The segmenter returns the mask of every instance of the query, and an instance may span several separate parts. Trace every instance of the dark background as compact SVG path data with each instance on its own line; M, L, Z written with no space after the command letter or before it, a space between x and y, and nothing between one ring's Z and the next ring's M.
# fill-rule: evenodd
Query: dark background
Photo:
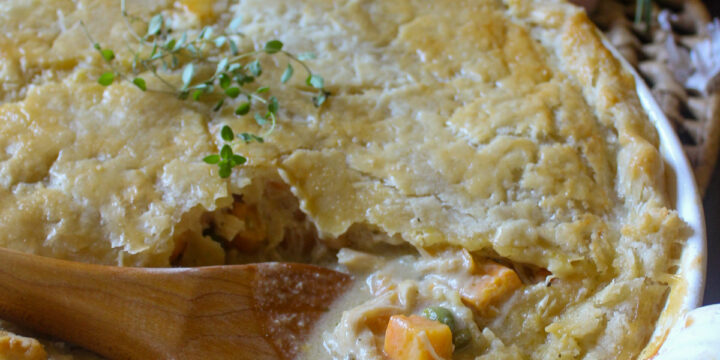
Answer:
M720 167L716 167L713 177L706 194L704 201L708 246L708 258L707 277L704 301L705 304L720 303L720 221L716 221L720 216ZM717 17L720 16L720 0L706 0L704 1L713 15Z
M715 16L720 16L720 1L714 0L704 0L704 1L711 13Z
M713 177L706 194L704 201L708 246L708 255L707 278L705 291L704 304L720 303L720 221L716 221L720 216L720 167L716 167Z

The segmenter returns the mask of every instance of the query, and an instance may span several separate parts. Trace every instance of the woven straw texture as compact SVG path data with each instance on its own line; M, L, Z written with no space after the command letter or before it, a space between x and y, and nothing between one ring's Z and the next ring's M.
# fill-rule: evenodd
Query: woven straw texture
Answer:
M689 77L690 50L696 47L702 41L708 42L709 34L708 25L712 19L703 3L698 0L657 0L652 3L651 23L635 23L636 0L601 0L599 1L586 1L593 20L629 62L635 66L651 88L656 99L674 126L694 169L698 185L704 191L708 185L717 159L720 139L720 83L710 81L701 90L689 89L685 80Z

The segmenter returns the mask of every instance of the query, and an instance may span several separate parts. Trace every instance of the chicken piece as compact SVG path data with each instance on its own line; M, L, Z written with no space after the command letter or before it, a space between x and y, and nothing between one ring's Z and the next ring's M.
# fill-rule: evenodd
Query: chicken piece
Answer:
M238 233L231 242L234 247L243 252L252 252L256 251L260 248L267 237L267 233L265 225L260 217L258 209L255 205L251 205L241 202L235 202L232 210L232 214L239 219L244 222L244 229Z

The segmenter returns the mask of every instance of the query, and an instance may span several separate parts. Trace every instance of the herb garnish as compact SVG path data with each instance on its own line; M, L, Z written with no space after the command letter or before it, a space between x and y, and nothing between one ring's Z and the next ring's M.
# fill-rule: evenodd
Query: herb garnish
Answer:
M287 60L287 66L280 79L281 83L286 84L296 74L293 64L302 66L307 75L305 83L317 91L312 98L313 105L320 107L330 94L324 89L324 78L314 73L304 61L316 57L311 52L295 55L285 50L282 41L274 40L267 41L262 49L243 53L239 52L238 43L245 37L238 29L242 23L239 18L234 19L225 30L216 35L213 27L206 26L196 34L185 32L179 35L173 34L162 14L155 15L148 21L127 13L125 0L121 0L122 16L135 42L126 46L132 55L132 71L128 73L123 72L117 62L116 55L112 49L105 48L95 41L81 22L89 40L111 69L98 77L98 83L107 87L117 80L129 81L140 90L171 93L184 100L202 101L208 99L215 101L212 111L219 111L228 99L245 98L233 111L238 116L245 116L255 109L253 118L258 125L266 130L261 134L241 133L236 135L228 125L222 128L221 137L226 142L219 153L207 156L202 160L209 164L217 164L221 178L229 177L234 167L246 163L246 158L232 152L231 143L236 139L248 143L254 142L263 143L265 138L275 129L279 104L278 99L270 94L271 86L261 85L257 81L263 72L260 60L262 56L284 55ZM181 86L177 86L161 75L161 71L178 70L182 67ZM162 83L165 89L149 89L145 79L139 75L147 71ZM202 78L198 73L198 68L215 67L213 76ZM138 34L132 25L136 23L143 23L146 30L144 35Z
M635 20L635 24L644 24L644 30L646 33L650 31L652 19L652 0L636 0Z
M209 164L217 164L219 168L219 173L220 177L225 178L229 177L234 167L246 163L247 159L240 155L234 154L232 148L228 143L230 143L234 140L235 136L232 130L229 126L224 126L221 131L221 137L226 143L222 148L219 154L215 154L207 156L202 160Z

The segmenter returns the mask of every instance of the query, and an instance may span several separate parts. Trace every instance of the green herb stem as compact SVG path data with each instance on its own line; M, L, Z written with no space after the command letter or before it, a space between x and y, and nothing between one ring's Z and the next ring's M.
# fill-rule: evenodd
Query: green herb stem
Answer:
M266 42L263 49L239 53L236 37L245 37L237 29L242 21L234 19L229 27L233 33L224 32L214 36L212 27L205 27L190 41L186 31L179 37L173 37L172 31L162 14L156 14L148 21L127 13L126 0L121 0L122 17L132 38L138 43L136 51L128 42L125 47L132 55L132 74L127 74L122 71L114 51L103 47L94 40L84 23L80 23L87 37L111 70L102 74L98 82L107 87L117 79L131 83L140 90L173 94L179 98L200 101L208 95L221 95L212 109L217 112L224 106L228 98L234 99L243 94L248 100L240 104L234 111L237 116L246 116L253 107L261 106L268 107L265 115L255 112L255 122L264 130L260 136L250 133L234 134L229 126L223 126L222 137L225 142L219 154L210 154L203 159L206 163L219 165L219 175L223 178L230 176L232 169L247 162L243 156L233 153L231 144L236 141L264 143L264 138L273 133L277 125L278 99L270 93L270 86L260 84L256 87L248 87L262 76L261 55L273 56L280 53L288 58L288 64L279 82L286 84L295 73L291 63L300 64L307 74L306 84L319 91L311 100L316 107L322 106L329 94L324 88L324 79L313 71L303 60L313 58L315 54L297 56L283 49L284 45L279 39ZM160 73L159 69L166 70L182 68L181 85L175 85ZM166 91L148 88L142 73L149 73L165 87ZM196 67L213 66L217 69L212 76L204 79L197 74ZM138 22L142 22L147 29L145 35L140 35L133 26Z

